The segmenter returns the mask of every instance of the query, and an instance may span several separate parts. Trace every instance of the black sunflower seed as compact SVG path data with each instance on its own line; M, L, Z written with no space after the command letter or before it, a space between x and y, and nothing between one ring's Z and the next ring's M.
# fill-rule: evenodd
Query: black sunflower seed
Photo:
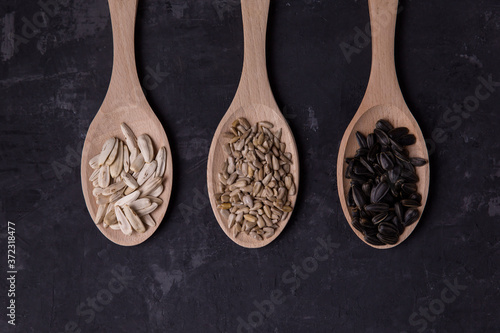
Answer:
M395 165L393 169L389 171L388 175L391 183L395 183L399 178L401 174L401 166L397 165Z
M427 160L423 159L424 158L412 157L414 158L410 158L410 162L416 167L425 166L423 165L427 164Z
M386 236L397 236L399 235L399 231L397 227L392 223L387 222L383 222L378 225L378 232L383 235Z
M399 220L396 216L393 220L393 224L397 225L399 233L400 234L404 233L405 227L401 220Z
M364 230L364 228L362 227L358 218L354 218L356 219L353 219L352 224L353 227L362 233Z
M368 147L367 143L366 138L360 131L356 132L356 137L358 144L361 148L368 148Z
M355 161L356 160L352 159L349 162L348 167L346 169L345 178L350 179L352 174L353 169Z
M399 221L402 222L404 221L404 210L403 205L399 202L397 202L394 207L396 215Z
M416 139L415 135L411 134L407 134L402 136L396 140L400 145L404 146L408 146L412 145L416 143Z
M394 128L390 122L384 119L380 119L376 124L376 129L379 129L385 132L389 132L390 131Z
M378 246L385 245L385 243L380 240L377 236L365 235L364 239L365 239L366 242L372 245Z
M406 135L409 133L409 129L405 127L399 127L393 129L388 132L389 137L394 140L396 139L396 140L404 135Z
M380 162L380 166L381 164L382 168L388 171L393 169L394 167L394 163L392 159L390 157L389 153L381 153L379 156Z
M384 145L389 145L390 143L390 139L387 134L387 133L382 130L378 129L375 129L374 132L379 142Z
M368 170L361 164L355 164L353 170L353 172L357 175L366 176L370 176L374 173Z
M368 154L369 150L366 148L360 148L356 151L355 158L363 157L361 156L366 156Z
M397 243L399 238L399 236L386 236L379 233L378 235L377 233L377 238L382 242L385 244L389 245L393 245Z
M372 223L375 225L377 225L384 221L387 217L388 216L388 212L385 212L378 214L372 218Z
M417 208L421 206L422 205L418 202L414 200L409 199L405 199L401 201L401 203L404 207L413 208Z
M416 184L412 183L403 183L401 186L401 188L403 192L408 194L409 195L414 194L412 193L416 192L417 188Z
M365 210L368 212L374 212L372 213L381 212L387 212L389 209L390 208L388 204L384 203L373 203L365 206Z
M406 211L404 219L404 225L407 227L411 225L417 221L420 215L419 211L417 209L413 209L413 208Z
M375 172L373 168L370 164L370 163L367 162L365 158L362 157L361 156L359 160L363 166L372 174L376 173Z
M352 191L352 186L349 190L347 198L347 203L349 207L356 207L356 205L354 201Z
M416 173L410 170L405 169L401 171L401 178L402 178L409 182L418 182L419 178Z
M409 199L414 200L420 203L421 203L422 199L422 198L421 194L420 194L416 192L412 194L411 194L409 198Z
M370 148L375 144L376 140L375 135L372 133L370 133L367 137L367 144L368 148Z
M379 143L375 143L370 149L369 153L367 155L367 160L371 162L375 162L376 161L376 157L380 149L380 145Z
M401 161L408 162L410 161L409 158L407 154L404 150L402 151L400 151L394 150L394 155L397 159Z
M370 197L372 203L377 203L381 201L389 191L389 185L385 182L381 182L376 186L372 189Z
M355 186L352 187L353 193L353 198L357 206L357 207L361 208L365 206L367 204L367 200L366 197L363 192L359 187Z
M368 182L362 185L362 189L365 195L368 197L371 195L372 187L372 183L370 182Z

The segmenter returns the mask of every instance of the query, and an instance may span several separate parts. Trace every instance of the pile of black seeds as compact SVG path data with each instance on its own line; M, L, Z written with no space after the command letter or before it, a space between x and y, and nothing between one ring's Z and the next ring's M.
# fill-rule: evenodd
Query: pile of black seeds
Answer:
M374 132L365 137L362 133L357 132L356 136L359 147L354 157L346 158L347 168L345 177L350 180L351 187L348 193L347 202L351 212L353 227L363 233L365 241L373 245L395 245L406 228L418 220L420 214L418 209L421 205L422 197L417 191L417 184L419 180L415 168L427 164L426 159L410 157L408 151L405 147L415 144L417 138L405 127L394 128L391 123L385 120L378 120Z

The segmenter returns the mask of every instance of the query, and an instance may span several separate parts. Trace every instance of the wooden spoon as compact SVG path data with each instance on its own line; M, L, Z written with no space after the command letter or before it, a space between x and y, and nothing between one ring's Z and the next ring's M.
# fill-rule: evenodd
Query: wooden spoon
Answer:
M215 195L218 182L218 173L222 171L223 164L228 157L222 150L223 144L227 143L228 139L223 138L221 134L228 131L233 121L241 117L246 118L252 125L260 121L268 121L275 125L273 130L283 129L281 140L286 144L286 150L292 154L292 163L290 173L292 174L298 192L299 172L299 165L297 147L291 130L279 109L274 99L267 76L265 47L266 29L270 0L241 0L244 36L244 57L242 74L238 89L230 107L221 121L214 135L209 154L207 170L207 183L211 206L219 224L228 237L241 246L249 248L263 247L273 241L283 230L290 218L291 212L284 221L279 223L279 227L272 237L259 241L242 232L234 239L232 232L228 227L226 218L222 216L217 206ZM294 208L297 195L288 197Z
M126 246L136 245L148 239L158 227L164 216L169 202L172 184L172 165L171 152L168 140L162 125L150 107L145 97L137 75L134 48L134 34L135 20L138 0L109 0L109 5L112 25L114 54L113 61L113 68L109 87L102 105L90 126L84 144L81 163L81 175L82 187L87 207L92 218L95 219L98 207L92 193L93 187L89 179L93 171L89 165L89 160L100 152L104 142L112 136L125 140L120 128L121 123L125 122L134 132L138 136L142 134L148 134L153 141L155 153L163 146L167 149L167 161L163 184L164 190L160 197L164 201L151 215L156 222L156 227L147 227L146 233L138 233L134 231L130 236L124 235L121 231L103 227L102 223L96 226L106 237L115 243Z
M407 127L417 138L417 143L407 148L411 156L421 157L428 160L428 153L423 135L420 128L407 106L403 97L399 86L395 68L394 51L394 42L398 0L368 0L372 32L372 64L370 77L364 98L357 112L345 132L340 147L337 165L337 176L339 197L344 213L351 227L358 237L370 246L380 249L391 248L398 245L406 239L416 227L418 221L406 228L396 245L373 246L365 241L362 233L351 226L352 218L349 211L346 198L350 187L350 181L344 177L346 169L345 157L354 156L358 147L355 134L358 130L365 135L372 133L376 123L379 119L386 119L396 127ZM427 200L429 185L429 163L424 166L416 168L419 177L418 190L422 197L422 205L419 209L421 215Z

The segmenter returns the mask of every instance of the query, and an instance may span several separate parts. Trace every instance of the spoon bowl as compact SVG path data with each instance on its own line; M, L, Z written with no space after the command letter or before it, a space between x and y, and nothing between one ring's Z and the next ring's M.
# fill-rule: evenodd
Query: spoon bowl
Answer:
M207 184L211 207L220 226L229 238L242 247L251 248L259 248L267 245L275 239L283 231L291 216L291 211L285 220L281 221L273 236L261 240L257 240L242 232L234 238L227 224L227 220L218 209L215 195L218 182L218 173L222 171L223 165L227 158L222 147L229 140L222 137L223 133L228 132L234 120L242 117L247 119L251 125L261 121L268 121L274 125L273 130L282 129L281 142L286 143L286 151L292 154L290 172L293 176L297 193L299 180L299 165L297 147L291 129L279 109L273 96L267 75L265 49L265 38L269 4L269 0L241 0L244 35L244 58L242 74L239 86L233 101L219 125L214 135L209 154L207 166ZM297 195L288 197L293 208L295 205Z
M405 229L396 244L377 246L370 244L364 240L363 234L352 226L352 217L347 204L347 197L350 187L350 180L345 177L347 166L344 158L354 156L359 147L356 138L356 132L360 132L366 136L374 130L376 122L381 119L387 120L395 127L407 127L416 138L416 144L407 147L410 156L417 156L428 160L428 153L424 138L420 128L407 106L400 89L396 74L394 60L394 39L398 0L368 0L372 30L372 66L370 78L364 98L357 112L345 132L340 146L337 164L337 177L339 197L344 214L353 231L363 242L377 249L386 249L394 247L402 243L414 230L420 219ZM420 180L417 184L419 192L422 196L421 205L418 209L421 217L428 197L430 173L429 162L425 165L415 169Z
M117 244L125 246L132 246L142 243L154 233L162 221L168 207L172 185L172 160L169 142L162 125L149 105L145 97L136 72L134 49L134 28L137 5L138 0L109 0L109 4L112 23L114 51L113 69L109 87L103 103L88 129L82 153L81 166L81 176L82 188L86 204L92 219L95 220L98 206L92 193L93 187L89 179L93 171L89 164L89 159L100 153L103 144L108 138L115 137L125 140L120 127L121 123L126 123L136 135L147 134L152 138L155 152L163 146L166 148L167 156L166 168L163 182L164 190L159 198L164 201L151 215L157 224L153 227L148 227L144 233L134 233L129 236L125 235L121 231L103 227L102 223L95 225L108 239Z

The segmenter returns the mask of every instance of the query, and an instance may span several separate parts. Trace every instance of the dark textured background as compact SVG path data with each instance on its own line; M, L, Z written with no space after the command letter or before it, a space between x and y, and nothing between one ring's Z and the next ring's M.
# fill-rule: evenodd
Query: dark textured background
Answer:
M500 168L499 120L500 86L472 112L447 112L448 108L470 101L482 77L500 81L500 8L497 0L402 1L396 40L397 70L404 95L426 138L438 137L431 156L432 182L428 206L420 223L408 241L390 251L377 251L365 245L355 236L343 217L336 191L336 159L341 137L363 96L370 70L370 45L363 47L347 61L340 48L341 42L353 45L357 27L363 30L369 19L367 1L272 0L268 34L268 66L274 94L297 139L302 168L299 199L291 222L277 240L261 250L239 248L224 235L213 216L206 195L206 159L212 135L236 91L242 63L242 27L238 0L145 0L139 2L136 45L138 72L150 103L164 125L172 147L175 166L174 190L165 221L150 240L134 248L124 248L109 242L94 226L85 207L80 184L79 159L86 131L105 95L112 67L112 37L107 1L54 0L58 7L47 10L35 1L14 0L0 4L0 171L2 272L6 271L6 220L17 223L17 332L62 332L74 322L84 332L236 332L239 318L260 320L255 303L270 299L271 290L279 290L287 297L254 331L265 332L416 332L426 326L427 332L499 332ZM92 317L76 313L81 302L105 293L116 265L126 266L135 279ZM307 276L294 267L309 262L319 239L329 239L338 247ZM450 282L466 286L452 302L439 309L441 294ZM411 314L429 306L443 312L426 320L419 315L410 323ZM22 27L40 18L40 12L47 12L37 31ZM2 310L0 332L14 331ZM1 291L2 309L6 306L5 282ZM301 285L297 289L289 280L295 274Z

